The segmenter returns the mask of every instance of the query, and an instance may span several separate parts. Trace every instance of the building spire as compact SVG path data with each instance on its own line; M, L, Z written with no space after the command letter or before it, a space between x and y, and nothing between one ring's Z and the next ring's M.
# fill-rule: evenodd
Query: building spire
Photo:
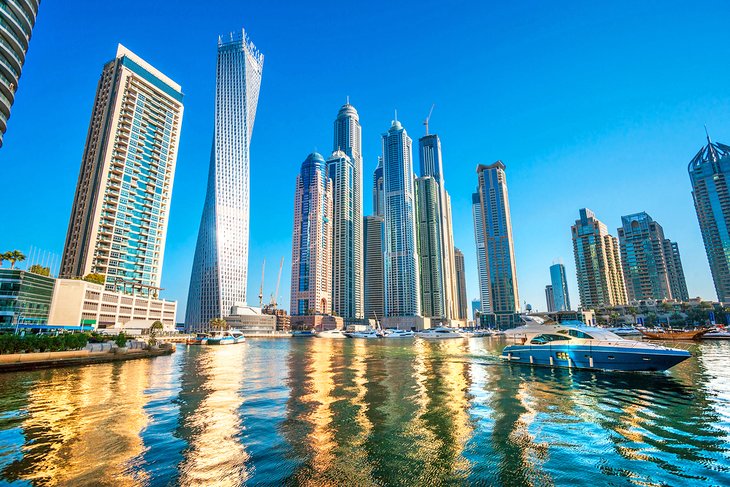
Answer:
M346 98L346 105L349 105L350 104L349 95L347 95Z
M708 131L707 126L708 125L704 124L704 128L706 133L706 137L709 145L710 144L711 145L712 144Z
M394 118L397 123L398 120L397 113L397 109L394 109Z

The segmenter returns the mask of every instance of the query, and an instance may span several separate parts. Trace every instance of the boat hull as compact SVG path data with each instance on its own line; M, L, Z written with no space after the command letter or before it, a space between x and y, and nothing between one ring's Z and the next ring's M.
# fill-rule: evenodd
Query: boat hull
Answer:
M548 346L510 345L504 349L501 358L511 363L518 363L532 365L584 369L636 372L664 371L682 362L691 356L688 351L662 348L660 349L644 348L613 347L609 346L601 347L585 345L556 345Z
M646 338L652 340L695 340L699 339L709 331L707 330L677 331L657 332L652 332L641 330L642 335Z

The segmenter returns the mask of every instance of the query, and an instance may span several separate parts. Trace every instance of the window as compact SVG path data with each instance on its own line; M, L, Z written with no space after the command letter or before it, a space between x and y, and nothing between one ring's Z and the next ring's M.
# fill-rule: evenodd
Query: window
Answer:
M574 329L570 329L568 333L569 333L569 335L576 338L585 339L593 339L593 337L579 330Z
M530 341L530 344L540 345L555 341L567 341L571 339L565 336L549 334L543 334L535 337Z

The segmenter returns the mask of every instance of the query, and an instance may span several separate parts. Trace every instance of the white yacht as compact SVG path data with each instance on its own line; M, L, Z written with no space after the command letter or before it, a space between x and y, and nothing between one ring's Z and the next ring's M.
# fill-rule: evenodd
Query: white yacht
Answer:
M383 335L374 329L370 328L365 330L359 331L351 331L346 333L346 336L353 338L364 338L366 339L381 338Z
M410 330L390 329L385 329L383 337L386 338L411 338L415 336L414 332Z
M417 333L416 336L423 339L451 339L458 338L462 339L466 337L460 333L455 329L443 327L436 327L438 328L428 329L424 330Z
M332 329L334 330L329 330L318 332L316 336L320 338L342 339L347 338L347 336L344 331L339 329Z

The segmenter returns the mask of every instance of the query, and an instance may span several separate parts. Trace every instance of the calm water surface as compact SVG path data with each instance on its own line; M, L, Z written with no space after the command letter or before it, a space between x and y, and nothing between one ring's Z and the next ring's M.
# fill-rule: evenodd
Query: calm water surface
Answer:
M482 338L425 343L418 340L342 340L308 339L250 340L241 346L180 348L173 356L101 365L0 375L0 483L15 485L446 485L730 485L730 343L714 342L679 345L692 350L694 357L665 374L651 375L584 372L499 364L497 357L505 342Z

